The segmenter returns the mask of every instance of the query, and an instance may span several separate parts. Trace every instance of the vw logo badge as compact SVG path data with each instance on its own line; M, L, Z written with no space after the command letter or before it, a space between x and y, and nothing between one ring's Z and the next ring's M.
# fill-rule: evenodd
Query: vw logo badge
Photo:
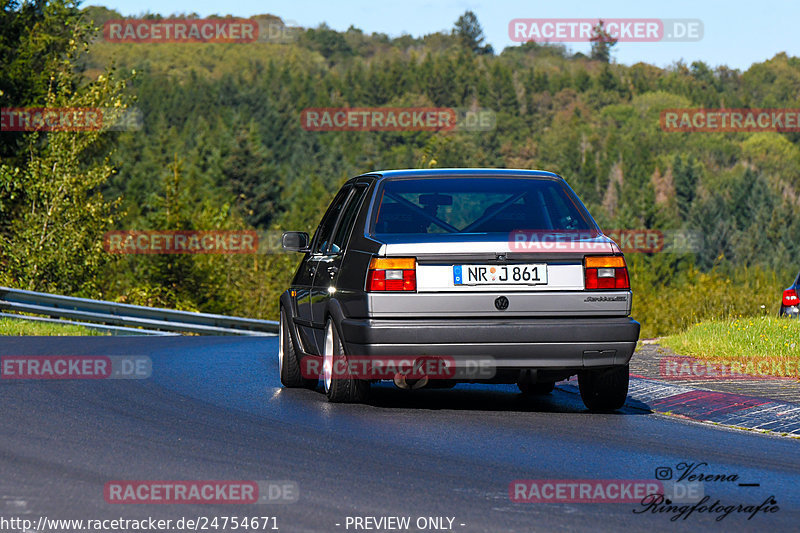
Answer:
M499 296L501 297L496 298L494 302L495 307L499 310L503 310L507 309L509 305L509 301L507 297L503 296Z

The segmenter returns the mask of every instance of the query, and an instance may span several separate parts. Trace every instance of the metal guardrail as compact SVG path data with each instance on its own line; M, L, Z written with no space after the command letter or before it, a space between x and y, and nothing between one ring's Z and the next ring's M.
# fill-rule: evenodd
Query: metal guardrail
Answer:
M174 336L179 336L180 332L171 332L155 330L100 324L65 320L53 318L48 318L37 316L23 315L11 313L0 313L0 319L6 318L16 320L44 323L52 323L62 325L78 326L89 329L106 333L112 335Z
M185 332L209 335L270 335L278 332L279 322L273 321L156 308L98 300L79 298L0 287L0 309L117 326L142 327L155 330Z

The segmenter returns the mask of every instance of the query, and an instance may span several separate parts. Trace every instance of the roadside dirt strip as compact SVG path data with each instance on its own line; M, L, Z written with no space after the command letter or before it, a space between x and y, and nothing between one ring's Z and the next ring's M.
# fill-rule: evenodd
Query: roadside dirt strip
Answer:
M626 407L645 410L739 429L769 432L776 435L800 438L800 382L793 378L757 376L738 379L684 379L676 379L664 373L662 359L678 357L672 351L657 344L647 344L634 354L631 364L631 376ZM559 382L558 387L564 391L578 393L578 381L574 377L570 380Z

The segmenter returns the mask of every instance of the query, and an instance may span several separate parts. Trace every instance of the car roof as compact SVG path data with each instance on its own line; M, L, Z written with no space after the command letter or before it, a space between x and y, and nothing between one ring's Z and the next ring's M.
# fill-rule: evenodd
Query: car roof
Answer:
M407 169L383 170L366 173L357 177L374 177L379 179L402 178L424 178L447 177L535 177L555 179L564 179L560 176L552 172L537 170L490 168L435 168L433 169Z

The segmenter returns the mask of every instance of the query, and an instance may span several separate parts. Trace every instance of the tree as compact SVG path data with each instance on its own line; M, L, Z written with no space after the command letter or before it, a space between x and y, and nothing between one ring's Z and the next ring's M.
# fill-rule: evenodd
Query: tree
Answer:
M343 35L327 26L324 22L317 29L309 29L305 32L304 39L308 46L322 54L325 58L330 60L335 56L347 56L352 55L353 51Z
M77 8L77 2L67 1L43 2L21 2L12 0L4 2L0 17L0 107L20 107L41 104L49 90L50 76L55 67L55 63L69 51L73 37L73 30L79 21L80 13ZM4 132L0 137L0 159L5 160L23 158L24 133Z
M273 157L269 150L265 148L258 133L256 124L251 122L247 128L242 127L235 133L230 151L225 161L223 170L227 183L236 198L236 202L242 211L245 221L258 228L267 228L276 213L278 199L281 191L281 185L277 171L271 163Z
M452 34L457 37L465 48L479 55L493 55L493 49L490 44L483 45L485 38L483 31L474 12L467 10L456 22Z
M486 103L488 106L497 111L505 111L514 114L518 112L518 104L517 97L513 83L513 74L510 68L500 63L495 63L491 68L491 75L485 91L481 91L481 101Z
M610 62L611 49L617 44L618 40L610 35L603 27L603 22L601 19L593 29L593 36L589 39L592 43L591 50L591 59L602 61L606 63Z
M115 171L109 160L109 138L114 135L104 130L94 129L89 131L24 132L16 141L18 148L10 157L0 158L0 282L29 289L97 296L100 289L98 274L110 258L103 250L103 234L113 222L118 201L105 199L99 191ZM99 108L125 110L131 98L123 96L127 80L119 79L112 68L88 81L80 75L76 66L89 45L93 31L72 2L32 3L17 4L13 2L4 6L0 55L4 56L2 78L4 87L19 91L12 96L21 98L16 105L56 108Z
M676 197L678 209L682 219L686 220L695 197L698 183L701 171L699 164L691 157L683 157L676 155L673 161L673 180L675 187Z

